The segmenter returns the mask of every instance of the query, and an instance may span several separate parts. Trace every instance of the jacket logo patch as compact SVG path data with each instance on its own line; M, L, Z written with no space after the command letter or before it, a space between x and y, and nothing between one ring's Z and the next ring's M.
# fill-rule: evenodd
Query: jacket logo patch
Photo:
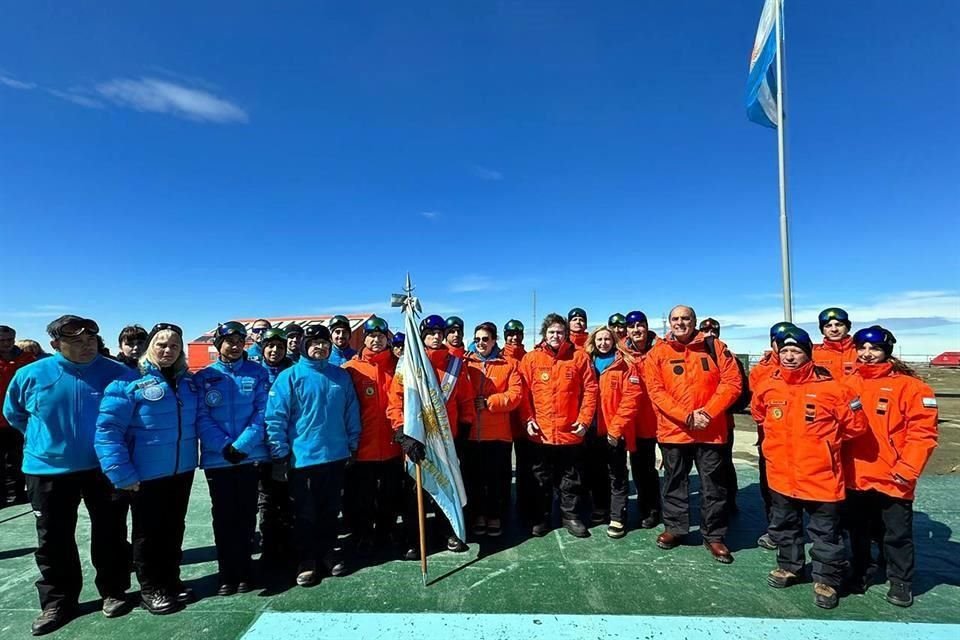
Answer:
M935 397L922 397L922 406L926 408L938 408L937 400Z
M364 391L364 392L367 397L371 397L375 395L375 388L371 386L367 386Z
M163 398L165 393L164 387L157 385L147 387L143 391L143 399L150 401L157 401Z
M772 417L777 420L778 420L782 419L783 415L783 409L779 407L774 407L772 411Z
M673 373L676 375L682 375L684 372L684 368L680 365L675 365L673 368Z
M540 375L540 380L544 382L548 381L550 377L548 372L542 372Z
M214 407L219 405L222 401L222 393L218 390L213 389L207 392L205 396L205 402L207 406Z
M885 415L887 411L889 400L882 397L878 399L878 404L875 412L879 415Z
M857 397L850 401L849 406L852 411L858 411L862 409L862 404L860 399L861 398Z
M629 382L633 384L640 384L640 378L637 376L632 376L630 377L629 378Z
M243 378L240 384L241 392L246 393L252 393L255 387L255 380L251 378Z
M773 399L767 402L771 406L786 406L788 401L784 400L773 400Z
M816 404L805 404L805 422L814 422L816 415Z

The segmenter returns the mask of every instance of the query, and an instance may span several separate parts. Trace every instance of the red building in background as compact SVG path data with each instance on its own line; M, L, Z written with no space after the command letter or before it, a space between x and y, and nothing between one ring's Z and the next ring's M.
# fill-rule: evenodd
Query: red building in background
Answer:
M350 320L352 332L351 337L351 347L357 350L362 346L363 340L361 328L364 322L374 315L369 313L360 314L338 314L267 318L262 318L271 322L272 327L284 328L295 323L303 327L319 324L327 325L333 315L343 315ZM217 353L213 343L215 327L187 344L187 355L189 370L196 371L205 367L217 359ZM237 320L245 325L249 337L248 344L252 344L252 325L259 318Z

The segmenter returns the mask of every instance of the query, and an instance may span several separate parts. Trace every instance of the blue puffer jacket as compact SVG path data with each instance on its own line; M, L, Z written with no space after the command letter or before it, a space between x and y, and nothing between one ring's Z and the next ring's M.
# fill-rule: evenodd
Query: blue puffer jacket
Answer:
M361 428L358 402L350 374L345 370L331 365L325 360L314 360L303 356L298 363L282 372L270 390L266 413L267 435L273 458L283 458L290 455L292 467L299 468L347 459L358 447Z
M263 353L261 345L255 342L246 350L247 359L253 362L258 363L262 362L263 358Z
M94 447L94 439L101 400L108 385L117 379L132 379L136 375L125 366L110 359L98 356L90 363L81 365L71 362L58 353L30 364L18 370L11 381L3 407L3 413L10 425L25 435L22 472L33 475L56 475L99 468L99 464Z
M200 466L205 469L232 466L224 457L222 451L229 444L248 456L242 463L252 463L269 459L264 426L264 415L269 384L267 371L259 364L242 359L232 364L218 360L193 376L201 397L199 409Z
M158 369L148 364L145 375L131 382L118 381L107 387L96 426L95 448L101 467L112 483L119 488L127 487L137 482L175 475L193 470L197 467L198 449L197 443L199 392L193 377L185 371L176 379L176 391L171 387Z
M348 346L343 349L331 344L331 350L329 358L329 363L337 367L341 367L356 355L356 351Z
M280 373L284 370L294 365L294 361L288 357L286 357L276 366L270 366L265 360L260 363L268 374L268 381L269 385L268 388L273 385Z

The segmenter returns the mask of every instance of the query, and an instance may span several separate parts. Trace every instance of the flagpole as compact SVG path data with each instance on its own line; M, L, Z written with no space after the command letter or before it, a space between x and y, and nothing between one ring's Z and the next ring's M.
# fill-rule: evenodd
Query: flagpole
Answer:
M416 486L418 513L419 531L419 541L421 562L422 582L423 586L426 587L427 575L426 530L426 525L425 510L422 483L422 462L416 462Z
M783 27L782 23L783 9L783 0L777 0L775 23L776 50L777 96L777 114L779 185L780 237L783 287L784 319L788 322L792 322L792 299L789 239L786 197L786 168L784 108L783 95L785 72L783 57Z

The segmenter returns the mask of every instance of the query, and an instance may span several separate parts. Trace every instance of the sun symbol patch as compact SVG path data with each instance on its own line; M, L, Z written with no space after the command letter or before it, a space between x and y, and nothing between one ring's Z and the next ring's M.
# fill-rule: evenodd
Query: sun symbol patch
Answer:
M145 400L152 401L157 401L163 398L165 392L163 387L159 385L148 387L143 390L143 396Z
M541 373L540 378L543 382L545 382L549 380L549 373L545 372Z
M776 407L772 410L772 414L773 418L778 420L782 419L783 415L783 411L780 407Z

